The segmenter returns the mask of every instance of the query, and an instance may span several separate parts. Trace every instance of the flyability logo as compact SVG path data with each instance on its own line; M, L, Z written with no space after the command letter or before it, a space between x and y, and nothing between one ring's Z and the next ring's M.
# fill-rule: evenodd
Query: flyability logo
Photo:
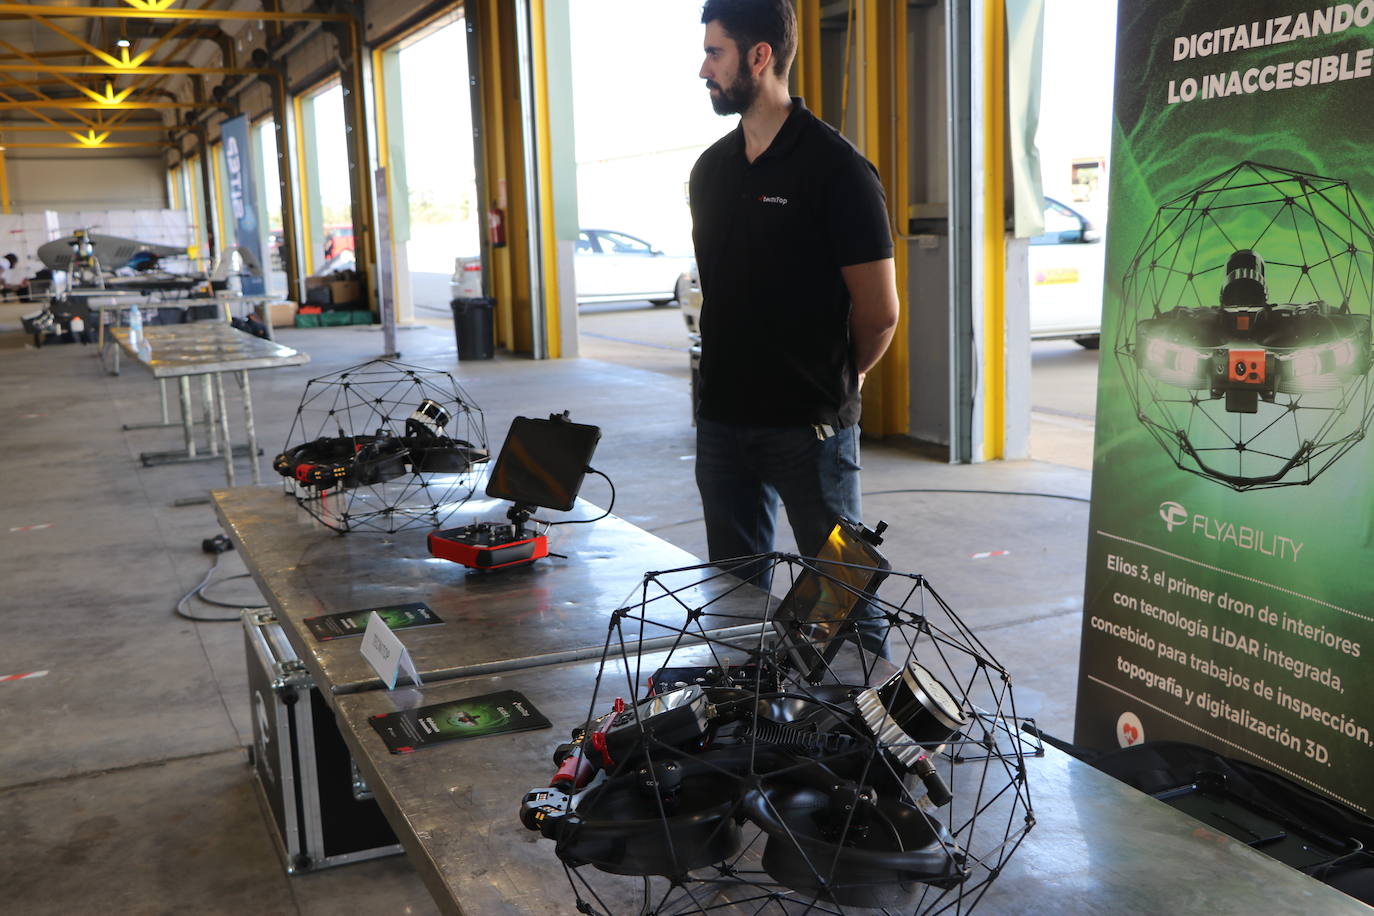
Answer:
M1166 501L1160 505L1160 515L1171 533L1175 527L1186 522L1188 515L1187 510L1179 503L1171 501Z
M1197 513L1191 513L1181 504L1175 501L1164 501L1159 508L1159 515L1170 534L1179 528L1195 537L1200 536L1213 541L1229 544L1238 549L1257 552L1263 555L1296 563L1304 544L1289 537Z

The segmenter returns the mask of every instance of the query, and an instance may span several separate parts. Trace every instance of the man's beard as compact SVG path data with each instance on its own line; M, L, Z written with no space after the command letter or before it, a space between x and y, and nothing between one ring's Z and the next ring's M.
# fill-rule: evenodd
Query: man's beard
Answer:
M712 105L716 114L724 116L744 113L751 107L758 93L758 83L742 62L731 88L727 89L709 81L708 87L715 86L719 91L711 96Z

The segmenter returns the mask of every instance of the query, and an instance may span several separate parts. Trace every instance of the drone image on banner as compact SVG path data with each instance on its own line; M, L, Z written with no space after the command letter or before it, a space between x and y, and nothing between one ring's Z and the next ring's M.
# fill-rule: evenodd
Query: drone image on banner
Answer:
M1115 354L1138 417L1179 468L1239 490L1308 484L1365 437L1374 413L1374 394L1371 390L1371 301L1374 297L1374 227L1346 181L1244 161L1160 207L1123 279L1124 314L1117 331Z
M308 381L284 450L272 463L301 507L320 523L339 532L363 530L392 533L415 527L434 528L471 496L476 485L477 467L489 457L483 414L448 372L421 368L386 359L379 359Z
M892 572L877 548L884 525L872 531L841 520L815 560L777 552L743 560L791 583L781 601L709 565L646 574L636 602L615 612L585 720L554 753L551 784L527 791L519 810L522 824L549 840L569 879L569 911L593 914L781 913L794 914L970 912L1034 824L1023 758L1041 749L1019 731L1009 676L921 575ZM683 607L680 628L652 623L649 611L663 603ZM709 626L752 624L756 633L727 640L707 636ZM698 604L700 584L737 584L737 588ZM649 649L645 642L668 636L671 649ZM877 596L886 579L888 600Z

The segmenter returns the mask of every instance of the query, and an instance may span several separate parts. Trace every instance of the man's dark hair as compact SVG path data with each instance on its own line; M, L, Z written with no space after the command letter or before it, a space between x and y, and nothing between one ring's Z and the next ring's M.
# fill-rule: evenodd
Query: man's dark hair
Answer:
M773 71L779 77L786 77L796 50L797 42L797 26L792 0L707 0L703 7L701 20L704 25L717 20L735 42L742 58L758 43L766 43L771 46L773 57Z
M16 266L18 258L14 253L9 253L4 256L8 262L10 267Z

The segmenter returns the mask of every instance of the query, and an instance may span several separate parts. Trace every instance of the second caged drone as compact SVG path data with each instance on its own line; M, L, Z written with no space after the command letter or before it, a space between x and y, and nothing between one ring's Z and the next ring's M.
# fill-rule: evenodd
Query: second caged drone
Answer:
M385 427L378 428L375 433L318 438L289 449L274 458L273 467L281 476L292 478L304 487L322 490L380 483L413 473L465 473L488 458L487 451L464 440L455 440L444 434L450 419L448 411L436 401L425 398L405 421L405 435L397 436Z
M273 470L308 488L325 490L339 486L343 488L383 482L410 474L462 474L488 458L487 451L461 439L451 439L444 433L450 418L447 408L426 397L405 420L405 435L395 435L384 426L370 434L317 438L280 453L272 463Z
M949 906L967 912L1033 823L1018 737L1003 709L1011 707L1009 679L951 614L920 576L900 606L877 601L876 589L890 571L876 548L880 534L842 521L815 560L773 554L775 565L802 564L788 594L765 614L765 632L743 664L681 664L679 648L656 660L643 697L616 701L556 749L551 785L526 792L519 813L524 826L555 842L555 853L569 871L579 912L612 914L615 888L596 887L585 866L610 875L641 877L644 887L639 912L660 914L714 911L732 903L776 901L780 912L835 913L857 908L926 912ZM616 680L617 655L629 674L650 658L610 645L597 682ZM880 663L872 650L883 637L898 651L896 664ZM862 629L876 621L888 630L876 640ZM987 822L1003 828L989 841ZM675 601L687 591L668 588Z
M483 413L449 373L382 358L344 369L307 381L285 446L272 463L285 480L285 488L303 510L323 525L341 533L356 531L392 533L419 527L434 528L472 496L481 464L489 459Z

